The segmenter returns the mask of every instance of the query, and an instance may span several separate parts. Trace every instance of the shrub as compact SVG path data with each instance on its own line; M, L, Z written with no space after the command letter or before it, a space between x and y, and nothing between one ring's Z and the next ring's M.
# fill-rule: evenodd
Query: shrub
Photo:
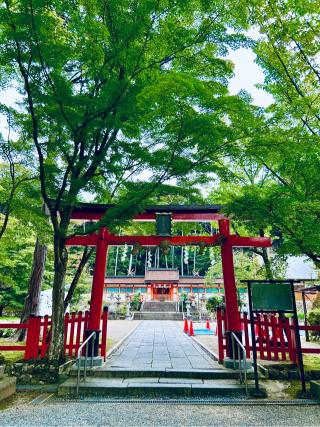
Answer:
M311 325L319 326L320 324L320 308L318 308L313 310L308 313L308 323ZM312 331L310 334L312 339L317 340L319 340L320 338L320 331Z
M9 338L13 337L16 331L16 329L8 328L6 329L1 329L0 332L0 337L3 338Z
M141 306L140 297L140 293L135 293L132 298L130 305L130 308L135 311L139 311Z
M223 302L223 298L221 297L217 297L213 296L209 298L208 299L206 302L206 308L208 311L212 311L216 310L218 306L221 306Z

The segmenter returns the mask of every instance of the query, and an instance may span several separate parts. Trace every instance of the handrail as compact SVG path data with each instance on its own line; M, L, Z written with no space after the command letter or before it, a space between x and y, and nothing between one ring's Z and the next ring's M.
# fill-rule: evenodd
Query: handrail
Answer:
M240 384L244 384L245 386L246 394L248 395L247 369L246 362L246 350L244 346L235 333L232 332L231 334L232 346L233 358L234 370L236 367L236 362L235 343L237 346L238 364L239 372L239 376ZM242 365L242 361L243 363L243 368Z
M80 379L81 363L81 356L82 350L85 345L86 349L85 352L84 369L84 373L83 380L85 383L86 379L87 361L88 355L88 344L92 337L92 345L91 350L92 348L91 355L91 368L93 365L93 357L95 340L96 336L96 332L94 330L86 339L81 345L78 349L77 356L77 366L78 370L77 375L76 394L78 397Z

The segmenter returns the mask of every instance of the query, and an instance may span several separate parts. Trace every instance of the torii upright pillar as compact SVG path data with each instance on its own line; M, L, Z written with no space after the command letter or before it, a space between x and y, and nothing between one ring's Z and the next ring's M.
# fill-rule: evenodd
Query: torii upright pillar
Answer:
M108 233L106 228L102 227L99 231L96 247L96 254L92 286L90 305L90 315L88 324L88 328L86 331L86 338L93 332L96 332L94 343L93 355L98 357L99 349L100 323L102 310L103 298L104 284L106 265L108 246L108 241L107 239ZM92 342L89 346L89 354L92 355Z
M227 327L226 334L229 358L233 358L232 349L232 333L236 334L241 341L241 329L240 316L238 308L238 301L234 269L233 256L233 247L229 239L230 233L230 221L226 219L223 219L219 221L219 232L222 237L221 249L222 267L224 283L226 312L226 323Z

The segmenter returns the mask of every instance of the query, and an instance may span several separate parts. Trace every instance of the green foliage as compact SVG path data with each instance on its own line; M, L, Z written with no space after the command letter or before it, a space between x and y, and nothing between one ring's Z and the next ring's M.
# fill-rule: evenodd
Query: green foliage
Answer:
M208 298L206 302L206 309L209 311L215 311L223 302L223 298L221 297L217 297L213 296L209 298Z
M229 9L222 1L209 4L202 2L122 2L110 1L106 7L99 1L82 2L56 1L49 5L45 2L35 2L31 5L25 0L20 0L13 5L9 2L2 5L0 11L3 24L0 35L2 76L7 81L15 80L23 92L23 112L11 109L10 113L16 129L28 146L33 143L38 156L42 194L49 208L54 209L49 200L57 200L58 205L75 204L83 190L104 193L104 201L112 201L116 189L122 209L110 212L108 222L117 217L128 218L141 203L141 199L150 196L165 179L187 173L194 163L207 157L225 154L226 138L234 139L233 126L247 107L241 98L227 95L228 78L232 77L232 63L221 59L229 47L235 48L246 43L246 37L231 31ZM122 179L127 171L133 179L146 168L154 172L152 180ZM119 188L124 190L122 197Z
M231 14L236 3L193 1L109 1L105 3L99 0L81 1L66 0L40 1L19 0L13 3L9 1L0 4L0 87L8 86L14 82L22 98L21 104L10 109L11 119L18 136L18 143L28 148L29 156L36 159L35 171L39 178L42 198L49 210L54 234L54 261L56 268L54 282L53 336L61 338L52 341L51 349L56 359L62 350L62 332L55 330L63 324L61 307L67 261L65 241L70 231L70 221L73 209L87 191L100 196L101 201L117 203L93 229L103 224L111 228L130 218L156 195L163 195L171 186L163 184L172 178L186 177L197 167L200 179L207 171L218 172L224 168L220 162L225 156L239 151L234 142L247 132L247 125L239 119L252 116L250 107L242 97L228 96L228 79L232 76L233 68L231 62L221 59L232 48L247 44L246 38L238 32L244 16ZM9 108L1 103L0 108L6 112Z
M241 280L252 279L264 279L264 273L263 268L259 262L257 256L249 252L245 251L241 249L234 249L234 262L236 281L239 286ZM216 279L222 277L222 268L221 257L218 249L215 248L213 251L214 256L213 265L211 265L205 277L205 284L208 286L212 285L212 282Z
M239 221L262 227L269 230L270 235L276 230L281 238L281 244L276 250L279 255L299 255L304 254L310 257L313 261L317 262L317 254L320 253L320 236L319 227L317 226L319 205L317 201L308 200L308 196L303 197L302 195L294 194L288 187L272 182L262 188L256 185L250 185L242 187L238 195L234 197L226 207L228 213L234 213ZM309 230L313 230L311 234Z
M262 195L267 193L270 185L274 185L270 172L253 161L243 156L232 167L233 175L232 180L228 180L219 184L218 188L214 190L210 196L210 200L220 203L224 206L224 212L233 218L232 225L233 231L242 236L251 236L270 237L274 238L270 215L263 210L263 205L261 202ZM264 278L269 279L280 279L284 277L286 272L287 263L286 262L287 254L282 245L281 247L265 248L251 248L246 250L262 262L264 273Z
M95 256L95 251L94 251L83 270L74 292L70 305L70 311L75 311L78 309L83 309L83 305L87 305L86 299L90 299L89 295L91 291L92 285L92 276L90 273L91 265L93 269ZM83 248L79 247L70 247L68 252L68 263L65 281L66 281L66 287L68 290L74 278L80 262L83 252Z
M242 220L256 221L281 231L283 244L281 250L285 254L298 255L303 254L307 256L319 267L320 257L320 237L318 223L318 215L320 203L320 192L318 182L319 166L319 132L320 126L319 105L319 92L320 72L316 57L317 53L320 24L316 3L306 0L285 2L278 0L272 2L260 0L250 7L247 3L242 5L247 13L250 8L250 21L259 30L260 36L252 45L257 55L257 62L264 68L265 78L262 87L274 97L275 101L267 110L260 124L260 132L253 138L244 141L242 159L261 170L263 175L268 172L267 182L262 186L257 182L246 183L231 203L230 210L239 213Z
M16 220L12 219L7 229L1 240L0 255L0 281L1 285L0 294L0 306L5 307L10 306L13 311L22 309L28 286L28 281L31 269L34 249L35 235L30 234L30 229L26 229Z
M140 295L140 293L135 293L132 298L130 305L131 310L135 311L139 311L141 306Z
M5 308L6 311L15 313L20 311L23 307L28 288L28 283L32 267L34 248L37 234L35 229L31 224L27 225L13 217L11 217L6 231L0 241L0 307ZM53 268L52 261L52 250L49 245L47 262L43 282L43 290L52 285Z
M320 324L320 308L316 308L318 309L314 309L308 312L308 317L307 315L308 322L310 325L314 325L319 326ZM311 331L310 334L313 340L319 340L320 338L320 332L318 331Z
M16 86L22 98L20 106L9 107L0 103L0 111L8 117L17 135L16 149L23 158L18 174L36 177L43 201L48 205L54 236L54 262L64 273L55 276L56 311L61 323L63 314L57 309L63 293L67 258L64 244L70 230L71 211L87 192L95 195L97 202L117 203L92 230L104 224L114 231L155 198L183 196L193 200L199 198L197 186L216 178L229 183L237 176L237 187L230 191L225 212L235 214L236 226L247 232L271 234L272 229L280 230L282 244L264 275L254 255L236 255L237 278L282 276L285 256L304 254L320 266L320 237L318 223L320 202L319 177L319 89L320 73L316 60L320 23L316 2L308 1L259 0L254 2L216 1L137 1L130 0L101 2L97 0L79 1L63 0L41 1L18 0L3 2L0 7L0 87ZM265 73L263 88L273 95L275 103L266 110L252 106L250 96L242 91L236 96L228 95L228 80L233 76L233 64L223 58L229 49L252 46ZM28 206L20 192L29 190L18 187L15 200L6 197L13 184L8 167L0 168L0 198L6 198L4 205L18 212L20 200ZM258 177L267 173L267 179L243 181L236 168L256 168ZM256 42L241 34L251 25L258 29L260 36ZM208 276L222 276L215 263ZM28 219L28 209L23 209L23 218ZM138 259L139 268L143 269L143 259ZM200 269L204 269L206 261L202 259Z

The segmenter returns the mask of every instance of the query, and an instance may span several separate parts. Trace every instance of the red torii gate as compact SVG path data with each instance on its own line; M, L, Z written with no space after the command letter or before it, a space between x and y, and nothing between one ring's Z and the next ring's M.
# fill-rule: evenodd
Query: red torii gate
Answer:
M111 234L105 227L101 227L98 233L72 237L67 240L67 246L96 246L96 255L90 305L90 315L87 336L94 331L99 334L100 319L102 310L104 283L108 246L129 244L130 245L140 244L142 246L159 246L164 239L171 245L179 246L192 245L221 246L222 266L225 294L227 334L229 343L232 343L230 338L232 331L241 337L241 330L237 299L236 285L233 260L233 247L271 247L271 239L263 237L242 237L230 234L230 220L222 214L220 205L199 205L183 206L168 205L164 206L153 206L146 208L144 212L135 216L133 221L155 221L157 213L170 213L172 221L187 222L208 222L217 221L219 226L219 233L209 236L118 236ZM83 220L98 221L104 216L107 210L116 206L109 205L83 203L73 210L72 219L77 220ZM95 356L99 349L95 348ZM229 354L232 354L231 344Z

